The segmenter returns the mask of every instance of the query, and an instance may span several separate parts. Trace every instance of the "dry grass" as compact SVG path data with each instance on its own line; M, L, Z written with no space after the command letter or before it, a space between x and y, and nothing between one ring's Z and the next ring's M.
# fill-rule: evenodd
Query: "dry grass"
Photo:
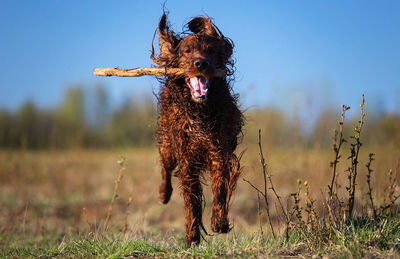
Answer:
M126 202L129 196L133 197L128 218L128 230L147 232L172 231L183 231L183 213L182 200L177 187L168 206L160 205L157 201L157 191L160 180L158 157L156 150L127 150L115 151L75 150L59 152L42 151L38 152L22 151L0 151L0 224L3 231L21 231L26 235L36 235L50 231L63 233L76 231L85 232L90 224L93 230L99 227L104 222L110 200L114 191L113 184L119 170L118 159L122 153L126 159L126 171L119 187L117 198L109 225L122 228L126 212ZM321 190L326 190L330 180L331 169L328 162L332 160L332 152L328 150L293 148L291 149L277 149L264 151L270 171L274 178L275 187L286 203L287 197L297 189L297 179L307 180L310 187L310 196L317 199L320 195ZM243 181L239 182L230 216L235 226L235 231L250 233L258 230L257 207L257 197L251 187ZM382 197L387 180L388 169L395 168L396 152L390 147L375 150L374 172L372 176L374 194L378 197ZM263 181L256 147L248 147L242 161L245 166L244 177L262 188ZM368 191L366 178L367 168L361 168L356 196L355 210L360 211L359 204ZM338 182L344 186L346 179L344 172L347 164L343 163L338 165L339 178ZM271 217L277 222L276 200L271 197ZM207 205L204 213L205 227L209 225L210 210ZM210 204L211 195L209 186L205 186L206 205ZM368 161L368 152L361 152L360 157L362 165ZM177 186L177 181L173 178L173 185Z

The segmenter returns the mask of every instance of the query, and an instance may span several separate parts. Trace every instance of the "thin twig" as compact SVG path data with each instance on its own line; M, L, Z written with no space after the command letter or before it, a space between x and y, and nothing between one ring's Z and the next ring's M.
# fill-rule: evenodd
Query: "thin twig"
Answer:
M261 161L263 168L265 187L265 193L266 191L267 184L266 181L267 178L270 185L270 188L273 192L278 201L279 205L281 208L282 213L284 214L286 226L286 236L288 241L288 233L290 226L289 227L290 221L290 219L287 211L283 205L281 198L278 194L275 188L272 180L272 176L268 171L263 154L262 147L261 142L262 144L261 137L261 129L259 129L259 144L258 142L260 153Z
M110 219L113 207L113 205L117 197L118 187L119 189L119 184L122 178L122 174L125 169L124 164L126 160L122 155L120 159L118 162L118 163L120 167L119 173L117 179L115 180L114 191L108 210L104 225L103 232L102 231L103 236L105 232L106 231L109 220Z
M243 181L247 182L250 186L263 196L264 196L264 193L255 186L248 180L245 178L243 178Z
M263 234L262 221L262 216L260 206L260 196L258 191L257 193L257 197L258 203L257 205L259 221L260 230L260 234L262 239L263 242L264 240Z
M374 170L371 167L372 161L374 161L374 157L373 159L374 154L370 152L369 156L369 160L366 165L367 171L368 169L367 178L368 192L367 194L371 203L371 207L373 212L373 216L375 220L377 217L377 212L373 199L371 183L371 175Z
M266 207L267 215L269 223L271 230L272 233L275 238L275 235L273 227L270 216L268 208L269 204L267 200L266 201L266 205L265 205ZM248 180L244 178L243 177L243 181L247 182L253 189L257 191L257 193L262 195L265 201L265 196L263 191L260 190L255 186Z
M125 215L124 223L122 231L122 235L125 236L128 226L128 222L129 210L130 205L132 201L132 196L129 196L129 198L127 204Z
M271 220L270 215L269 200L268 202L267 189L268 189L267 184L267 176L268 174L265 159L263 153L261 142L261 129L259 129L259 141L258 139L259 150L260 162L262 167L264 180L264 190L263 194L266 206L266 208L267 214L271 229L271 231L275 239L275 234Z

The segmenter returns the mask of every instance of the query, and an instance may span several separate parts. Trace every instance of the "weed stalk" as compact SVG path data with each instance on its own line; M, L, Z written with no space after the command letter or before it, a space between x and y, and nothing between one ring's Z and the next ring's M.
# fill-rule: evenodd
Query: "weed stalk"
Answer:
M358 121L358 124L354 129L355 134L351 137L356 142L351 144L351 147L349 159L351 160L351 165L348 170L349 174L348 177L349 181L349 185L347 188L349 195L348 201L347 216L352 217L354 206L356 186L356 180L358 168L359 161L358 156L359 158L359 152L362 145L360 141L361 132L363 127L365 114L364 113L364 104L365 102L364 95L362 95L362 103L360 104L361 116L360 121Z
M368 172L367 173L367 182L368 190L367 195L370 201L374 219L378 218L377 217L377 211L374 203L372 191L371 180L371 175L374 170L371 167L372 161L374 161L374 157L373 159L374 154L372 153L369 154L369 159L365 166L366 166Z
M351 108L345 105L342 105L341 121L338 121L339 127L339 131L335 130L334 137L333 149L335 153L335 158L333 162L331 162L330 166L333 167L333 171L332 176L331 183L328 187L329 191L328 196L329 194L329 205L332 210L333 204L333 196L335 196L337 191L337 164L338 164L341 157L340 152L342 145L346 141L343 136L343 128L345 116L345 112ZM336 188L336 191L334 191L334 184ZM339 135L339 139L337 138Z
M114 190L113 195L110 203L108 209L107 215L105 220L102 234L104 235L108 225L111 215L114 203L118 196L117 193L119 188L119 184L121 181L123 173L124 170L125 172L125 167L124 165L126 160L122 155L120 159L117 162L120 168L119 171L118 175L116 181L115 179Z

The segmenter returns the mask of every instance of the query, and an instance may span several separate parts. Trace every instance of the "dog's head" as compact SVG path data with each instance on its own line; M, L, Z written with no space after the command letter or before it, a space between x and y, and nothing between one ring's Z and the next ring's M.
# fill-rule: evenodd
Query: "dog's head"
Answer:
M198 102L202 102L207 98L207 94L210 83L215 77L221 77L221 73L216 72L223 70L227 76L232 74L233 61L231 59L233 48L233 43L221 33L208 17L196 17L186 24L188 31L180 36L176 35L169 27L166 14L164 13L160 20L157 31L158 31L160 54L155 56L153 48L151 57L156 64L161 67L174 67L183 69L187 87L189 87L192 95L192 99Z

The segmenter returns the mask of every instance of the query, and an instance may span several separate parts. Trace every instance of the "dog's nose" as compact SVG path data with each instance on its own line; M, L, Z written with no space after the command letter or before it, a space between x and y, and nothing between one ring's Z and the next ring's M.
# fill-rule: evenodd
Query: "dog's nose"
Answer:
M210 63L206 60L204 59L196 59L194 62L194 64L198 70L199 71L201 71L207 68L209 64Z

